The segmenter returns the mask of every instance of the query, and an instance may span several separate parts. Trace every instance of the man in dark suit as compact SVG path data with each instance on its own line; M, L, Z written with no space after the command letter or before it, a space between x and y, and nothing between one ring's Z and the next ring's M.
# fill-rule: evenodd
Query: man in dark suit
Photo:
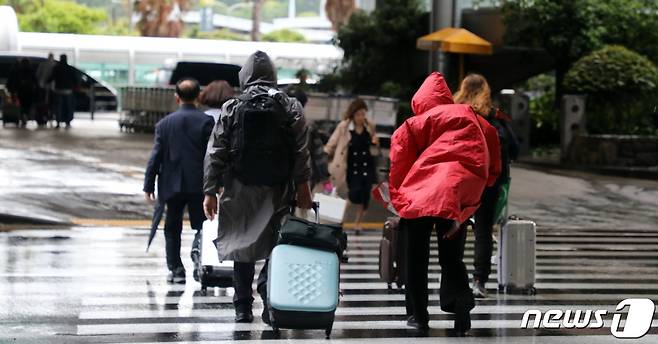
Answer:
M166 204L167 212L165 224L166 255L169 272L167 281L171 283L185 283L185 269L180 257L181 237L184 208L188 207L190 223L193 229L200 230L205 219L203 208L203 163L208 141L214 125L214 119L197 109L196 100L200 91L199 83L192 79L184 79L176 84L176 100L180 106L178 110L159 121L156 126L154 147L145 172L144 190L147 201L155 202L154 186L157 175L158 183L158 201Z

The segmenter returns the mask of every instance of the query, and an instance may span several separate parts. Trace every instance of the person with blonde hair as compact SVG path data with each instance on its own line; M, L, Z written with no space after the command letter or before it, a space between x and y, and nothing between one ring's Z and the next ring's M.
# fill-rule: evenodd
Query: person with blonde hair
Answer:
M473 282L473 293L476 298L487 298L487 291L485 287L491 272L491 257L493 250L493 243L492 238L493 226L496 221L496 205L499 199L502 188L510 184L510 162L516 159L518 154L518 142L509 123L511 119L501 111L493 107L491 97L491 91L487 81L481 74L470 74L462 82L459 90L454 97L455 103L470 105L477 114L483 117L497 130L500 143L501 173L494 185L486 187L482 194L480 201L481 205L475 213L474 231L475 235L475 248Z
M370 151L371 146L378 146L379 142L375 132L375 125L366 118L368 106L362 99L357 98L349 106L342 121L337 126L325 147L325 152L330 156L329 172L331 176L331 181L336 189L337 194L343 198L347 197L351 203L357 206L355 225L356 234L360 233L360 223L364 216L369 204L372 185L377 182L374 159Z

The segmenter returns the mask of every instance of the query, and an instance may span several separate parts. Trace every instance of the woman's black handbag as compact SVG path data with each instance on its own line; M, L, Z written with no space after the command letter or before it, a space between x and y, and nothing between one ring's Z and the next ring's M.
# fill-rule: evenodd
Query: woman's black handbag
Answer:
M319 224L319 202L314 202L313 206L316 216L316 222L311 222L304 219L289 215L280 229L279 234L279 238L277 244L288 244L308 247L326 250L335 252L341 257L346 248L345 234L341 225L333 224Z

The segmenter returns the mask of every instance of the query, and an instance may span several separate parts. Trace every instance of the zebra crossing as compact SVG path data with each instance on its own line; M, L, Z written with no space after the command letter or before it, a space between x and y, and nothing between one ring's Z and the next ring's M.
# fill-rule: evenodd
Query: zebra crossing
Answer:
M1 233L0 304L7 305L0 312L0 343L208 343L278 341L306 343L326 343L323 331L282 330L279 337L257 317L253 324L234 324L231 289L213 289L205 295L200 292L200 285L193 281L189 251L183 249L188 275L187 285L168 285L165 281L164 239L159 235L149 253L144 252L147 234L144 229L79 227L68 230L27 230ZM409 337L413 342L480 343L498 342L515 343L604 343L617 341L610 333L610 318L601 329L522 329L520 325L525 311L535 309L544 312L552 309L605 310L612 313L620 301L629 298L647 298L658 301L658 230L637 229L615 230L610 229L548 228L539 227L537 241L537 296L497 294L496 268L493 264L492 282L488 284L489 298L477 301L472 313L473 327L468 338L452 338L452 315L440 311L438 293L440 270L434 241L430 269L430 331L424 334L407 327L403 293L396 289L389 290L378 276L378 243L381 233L373 230L349 237L349 263L341 265L341 297L331 342L356 342L399 343ZM655 343L658 339L658 321L654 322L649 334L636 342ZM469 234L465 259L470 274L473 260L473 237ZM21 328L11 314L33 319L31 324ZM183 236L183 247L190 248L193 235L188 229ZM259 315L263 305L256 297L253 313Z

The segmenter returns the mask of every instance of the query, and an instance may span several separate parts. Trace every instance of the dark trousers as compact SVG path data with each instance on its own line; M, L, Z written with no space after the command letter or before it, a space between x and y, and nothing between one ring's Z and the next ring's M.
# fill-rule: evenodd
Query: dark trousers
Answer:
M73 94L56 94L55 100L56 106L56 120L58 123L63 122L69 124L73 119L75 108L75 99Z
M198 230L202 229L203 222L206 220L203 209L203 204L204 194L198 194L180 193L174 195L166 201L167 209L166 213L165 226L166 255L168 270L173 271L179 269L184 269L180 254L181 244L181 237L183 222L184 211L186 204L188 208L190 224L193 229Z
M466 267L463 260L466 237L466 231L463 227L454 239L448 240L441 238L451 227L452 221L446 219L425 217L416 219L401 219L400 225L402 230L406 232L407 246L406 250L407 258L406 262L407 272L405 295L407 306L407 312L411 311L419 323L429 322L429 315L427 310L428 302L428 271L431 233L435 227L438 238L439 254L439 261L441 268L440 297L440 305L442 310L448 312L455 312L457 307L471 310L474 306L474 301L468 278Z
M255 273L255 263L248 263L234 262L234 287L235 291L233 299L234 305L248 304L251 305L254 300L252 296L253 292L252 286ZM268 260L266 260L265 264L261 270L257 282L257 291L262 297L266 298L267 289L266 288L268 269Z
M481 204L475 214L474 235L475 235L474 252L474 270L473 277L483 283L487 283L491 272L491 258L493 250L493 242L492 237L495 213L495 208L500 192L500 188L497 183L495 186L485 188L481 200Z

